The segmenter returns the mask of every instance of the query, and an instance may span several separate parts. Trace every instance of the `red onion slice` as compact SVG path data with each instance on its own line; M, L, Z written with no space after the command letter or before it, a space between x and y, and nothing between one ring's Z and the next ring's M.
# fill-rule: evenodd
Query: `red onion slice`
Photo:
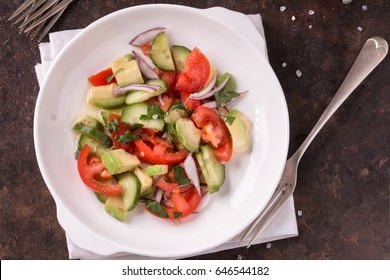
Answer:
M133 50L133 55L143 75L149 79L155 79L159 77L156 72L154 72L153 68L151 68L141 56L134 51Z
M147 84L129 84L129 85L117 88L112 91L112 95L114 96L118 96L123 95L129 91L140 90L149 92L153 93L161 89L161 86L157 85Z
M229 78L229 76L227 76L223 82L219 85L208 92L204 93L201 95L200 95L197 93L191 94L189 98L195 100L202 100L210 97L216 92L220 91L226 84Z
M157 188L155 196L155 200L159 203L160 203L162 198L163 192L163 190L159 188Z
M147 43L153 39L157 34L162 32L166 30L166 28L164 27L157 27L145 31L139 34L131 40L129 44L135 46L141 46Z
M192 93L189 98L192 99L196 99L197 97L201 97L210 92L215 85L217 80L217 75L216 72L213 78L210 82L205 88L198 92Z
M185 160L183 164L183 167L187 176L191 181L200 195L202 195L201 193L199 177L198 171L194 160L192 154L193 153L190 153Z

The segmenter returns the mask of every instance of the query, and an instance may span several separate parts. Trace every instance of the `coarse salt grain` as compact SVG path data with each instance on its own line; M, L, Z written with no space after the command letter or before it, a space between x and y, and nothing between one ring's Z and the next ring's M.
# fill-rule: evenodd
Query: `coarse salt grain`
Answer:
M309 25L309 29L312 29L312 25Z
M367 9L367 5L363 5L362 8L362 10L366 11Z
M287 65L287 63L283 62L282 65L282 67L286 67Z
M140 152L140 154L143 158L144 156L144 152Z
M342 0L343 4L348 4L352 2L352 0Z
M303 214L301 210L298 210L297 213L298 216L302 216L302 214Z
M271 248L272 244L271 243L267 243L266 248L269 249Z
M300 77L302 76L302 72L300 70L296 70L296 74L299 78Z
M280 9L281 13L282 12L286 10L286 7L285 6L281 6Z
M159 115L156 114L152 115L152 119L155 120L159 119L158 118L158 116Z
M364 30L363 29L363 28L359 26L357 29L360 31Z
M296 17L294 16L292 16L291 19L293 21L295 21Z
M309 10L308 14L309 12L309 15L314 15L315 12L313 10Z

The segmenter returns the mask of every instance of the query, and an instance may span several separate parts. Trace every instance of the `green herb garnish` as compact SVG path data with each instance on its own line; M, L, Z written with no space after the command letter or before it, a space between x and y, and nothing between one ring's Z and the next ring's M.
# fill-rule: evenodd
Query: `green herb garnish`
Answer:
M130 142L141 138L141 136L137 134L133 134L129 131L127 131L123 134L119 135L118 134L115 138L116 141L122 144L128 143Z
M221 115L221 118L226 122L231 125L232 125L235 119L235 117L231 116Z
M162 119L165 117L165 113L157 104L153 104L149 105L148 103L147 114L148 115L141 115L140 118L142 120L151 120Z
M119 131L119 123L117 119L115 118L111 119L113 120L107 122L106 128L108 132L113 133L111 132Z
M227 103L231 101L232 99L237 97L241 95L240 94L236 92L226 92L220 91L215 93L214 96L216 100L217 106L222 106Z
M174 219L176 219L182 216L184 214L181 212L173 212Z
M190 180L186 175L183 168L179 165L174 165L173 168L174 173L176 180L180 187L185 187L191 185L191 181Z
M145 199L145 206L148 210L152 212L158 216L164 218L169 218L169 215L162 205L160 205L157 201L149 199Z

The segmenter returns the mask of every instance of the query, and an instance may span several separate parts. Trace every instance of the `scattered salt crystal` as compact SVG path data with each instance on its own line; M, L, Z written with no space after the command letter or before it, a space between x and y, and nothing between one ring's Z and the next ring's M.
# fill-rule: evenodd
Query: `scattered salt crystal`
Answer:
M363 5L362 8L362 10L366 11L367 9L367 5Z
M302 214L303 214L301 210L298 210L297 213L298 216L302 216Z
M282 67L286 67L287 65L287 63L283 62L282 65Z
M363 29L363 28L359 26L357 29L360 31L364 30Z
M155 120L159 119L158 118L158 116L159 115L156 114L152 115L152 119Z
M140 154L143 158L144 155L144 152L140 152Z
M309 25L309 29L312 29L312 25Z
M267 243L266 248L269 249L271 248L272 244L271 243Z
M302 76L302 72L300 70L296 70L296 74L299 78L300 77Z
M280 9L281 13L282 12L286 10L286 7L285 6L281 6Z
M237 259L238 260L242 260L242 255L238 254Z
M348 4L352 2L352 0L343 0L342 1L344 4Z
M314 15L315 12L313 10L309 10L308 14L309 12L309 15Z
M296 17L294 16L292 16L291 19L293 21L295 21Z

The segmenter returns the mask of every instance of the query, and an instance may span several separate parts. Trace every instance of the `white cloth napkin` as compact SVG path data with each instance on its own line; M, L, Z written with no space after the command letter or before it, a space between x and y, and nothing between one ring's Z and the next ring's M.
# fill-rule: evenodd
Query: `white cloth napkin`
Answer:
M267 59L267 52L264 33L261 16L259 14L247 16L256 29L259 34L255 34L248 29L243 27L247 19L245 15L222 8L218 7L204 10L206 12L222 20L228 20L229 24L254 43ZM276 217L256 240L254 244L264 243L291 237L298 236L298 231L293 197L291 198ZM41 63L37 64L35 68L39 84L41 86L52 63L61 50L72 38L78 34L81 30L68 30L49 34L49 42L39 44L41 59ZM74 244L68 234L66 234L70 259L156 259L149 257L126 253L118 253L107 256L103 256L82 248L83 244ZM201 254L211 253L243 246L247 245L251 237L251 235L241 243L232 240L217 247L203 252ZM61 214L61 205L57 205L57 211ZM237 24L240 20L242 24ZM260 33L261 37L258 36Z

